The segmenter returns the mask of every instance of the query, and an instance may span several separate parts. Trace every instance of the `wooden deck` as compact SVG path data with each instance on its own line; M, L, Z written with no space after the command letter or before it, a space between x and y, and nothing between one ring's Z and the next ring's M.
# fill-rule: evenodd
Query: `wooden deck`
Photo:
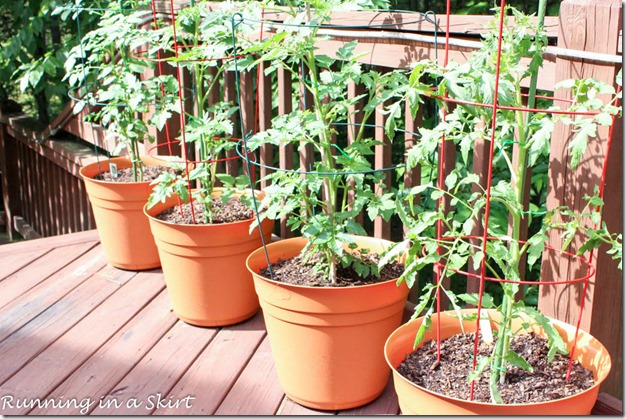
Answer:
M85 232L0 246L0 415L46 414L75 414L260 415L339 414L357 415L398 414L398 403L391 383L379 399L361 408L338 412L319 412L302 407L289 400L282 391L275 372L261 313L241 324L222 328L201 328L188 325L178 320L171 310L161 271L133 272L116 269L106 263L95 231ZM621 414L622 402L603 395L594 413Z

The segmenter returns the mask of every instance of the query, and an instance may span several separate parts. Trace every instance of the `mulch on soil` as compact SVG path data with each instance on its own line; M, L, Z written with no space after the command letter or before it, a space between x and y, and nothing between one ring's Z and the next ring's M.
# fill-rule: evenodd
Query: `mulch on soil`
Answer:
M211 224L218 224L249 220L254 217L254 212L238 198L234 197L225 203L222 202L221 198L213 198L211 208L213 218ZM205 207L201 202L193 201L193 217L191 203L186 203L179 207L178 205L171 207L154 217L160 220L176 224L194 224L194 215L195 217L195 224L209 224L209 220L205 216Z
M273 280L290 284L317 287L347 287L372 284L387 281L392 279L396 279L401 276L404 270L404 266L398 263L389 264L382 269L380 273L380 278L373 275L363 278L351 267L338 267L337 272L337 283L333 284L329 282L327 277L323 273L315 272L314 265L322 259L319 255L311 256L307 263L303 263L303 255L300 254L295 257L289 259L281 260L271 265L271 276L268 268L263 269L260 273L264 277L273 279ZM368 254L364 256L364 262L377 264L380 256L376 254Z
M499 386L501 395L505 403L510 404L532 403L554 400L574 395L591 387L594 383L592 372L581 366L578 362L574 362L569 382L565 380L569 361L569 357L557 354L551 364L547 362L548 347L546 339L533 333L515 335L510 348L525 358L533 368L533 373L508 365L505 382ZM466 378L471 370L474 347L474 333L456 335L441 341L441 363L435 366L437 343L433 340L427 342L407 357L397 369L400 374L414 383L431 391L458 399L469 400L470 384ZM490 403L488 370L475 382L473 401ZM480 342L479 355L488 356L492 350L492 345Z
M120 183L130 183L135 182L132 168L127 168L123 169L118 169L118 177L113 177L110 171L103 172L93 178L96 180ZM146 166L143 170L143 181L151 181L156 179L163 172L171 170L168 166Z

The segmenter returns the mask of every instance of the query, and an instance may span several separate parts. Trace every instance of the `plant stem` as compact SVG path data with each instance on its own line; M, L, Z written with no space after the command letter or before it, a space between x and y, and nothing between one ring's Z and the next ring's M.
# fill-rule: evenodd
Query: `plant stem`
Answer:
M323 122L325 128L320 137L320 149L321 159L326 171L330 172L334 170L334 162L332 154L332 139L330 133L330 128L319 93L318 84L318 77L315 56L315 51L311 50L304 58L305 65L309 72L311 83L312 96L314 103L313 107L315 111L317 120ZM336 198L336 186L334 180L329 175L323 178L324 201L325 211L329 218L331 223L331 235L334 236L336 231L335 226L336 222L335 218ZM329 273L329 279L331 283L336 284L337 259L329 252L328 257L330 266Z
M504 383L506 368L505 357L509 350L510 345L513 307L513 299L519 284L507 283L502 286L506 288L504 293L502 304L502 317L492 365L491 378L492 387L496 382ZM513 176L514 187L517 208L523 208L525 184L528 170L528 153L530 134L530 129L526 129L530 116L524 111L515 111L516 115L518 135L518 151L517 162ZM521 224L523 214L512 210L512 226L510 247L511 263L507 276L520 281L520 261L523 254L520 250ZM534 109L536 96L538 72L534 72L531 76L527 106ZM540 0L539 4L537 34L543 30L543 25L547 0ZM521 80L516 80L517 106L522 108Z

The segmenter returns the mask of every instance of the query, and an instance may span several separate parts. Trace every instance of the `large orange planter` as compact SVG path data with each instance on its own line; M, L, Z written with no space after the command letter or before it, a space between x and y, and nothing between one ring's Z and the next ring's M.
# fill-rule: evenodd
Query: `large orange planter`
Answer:
M575 357L583 366L593 371L596 384L591 388L576 395L561 399L542 403L514 404L501 404L481 403L457 399L429 391L409 381L396 371L396 367L412 352L416 333L424 318L421 317L403 325L391 334L385 345L385 354L387 361L393 372L394 384L402 413L408 415L494 415L498 416L511 415L586 415L590 414L598 395L600 385L607 376L611 367L610 355L602 344L586 332L579 331L577 347ZM441 338L445 339L461 332L459 320L449 315L454 312L441 312ZM575 327L553 319L553 323L571 350L575 333ZM426 333L424 341L435 339L437 319L434 315L431 331ZM476 321L464 321L464 328L467 333L476 331ZM498 319L498 312L489 310L491 320ZM517 319L514 323L514 329L521 326L522 319ZM537 327L533 331L543 335L541 328ZM468 313L476 311L469 309L461 311Z
M250 273L246 270L245 261L250 253L263 244L257 227L251 234L248 230L254 219L224 224L186 225L175 224L159 220L153 217L166 209L178 204L178 198L174 195L164 203L159 203L150 209L145 208L158 249L168 292L174 313L183 321L197 326L221 326L238 323L251 317L258 311L259 305ZM271 239L273 220L264 220L262 224L263 233L267 242ZM216 188L215 194L220 194L220 188Z
M409 289L404 284L397 286L394 280L372 285L338 288L295 286L272 281L257 274L267 266L265 251L261 248L251 254L247 261L248 269L253 273L256 291L259 296L279 380L287 396L296 402L308 407L324 410L346 409L363 405L377 398L383 391L389 379L389 371L383 356L384 343L389 334L400 325ZM271 262L296 256L306 244L306 239L292 238L269 244L267 250ZM367 248L380 253L390 242L373 238L359 237L356 241L361 248Z
M103 172L109 171L109 163L115 163L119 169L132 167L129 159L125 157L117 157L86 165L80 170L93 211L101 243L105 256L110 264L118 268L129 270L142 270L158 268L161 264L159 258L157 249L151 234L149 224L143 212L143 208L152 192L152 187L149 182L118 183L95 180L94 177ZM157 165L161 162L149 157L141 157L145 165Z

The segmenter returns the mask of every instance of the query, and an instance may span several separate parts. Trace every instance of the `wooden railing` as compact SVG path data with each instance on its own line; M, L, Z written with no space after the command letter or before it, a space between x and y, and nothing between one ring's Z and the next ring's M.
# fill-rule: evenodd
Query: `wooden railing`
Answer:
M81 116L71 117L67 111L52 125L36 134L23 127L15 117L3 116L0 134L2 185L8 225L12 225L15 216L21 217L41 235L51 235L94 228L91 212L77 173L84 159L93 155L86 146L78 151L68 149L68 140L40 140L61 125L66 132L104 148L109 148L102 129L82 121ZM552 90L557 81L568 78L592 76L612 84L621 65L621 3L615 0L599 1L564 0L560 16L547 18L546 25L551 42L539 78L539 89ZM433 35L434 27L428 22L400 25L392 31L329 29L332 39L318 46L330 56L346 41L359 40L359 52L364 54L362 60L382 71L410 66L411 62L425 58L442 58L445 17L439 15L437 40ZM621 272L605 252L599 252L597 260L599 287L593 277L581 325L605 344L613 356L613 371L602 390L622 399L622 291ZM288 73L278 73L274 87L269 76L258 77L256 72L240 74L242 97L237 98L234 73L226 73L222 90L213 92L212 100L234 100L240 104L244 133L266 130L275 115L288 113L295 107L310 103L302 89L295 90ZM555 133L552 143L548 196L549 205L568 203L579 209L582 194L590 192L582 188L574 194L562 185L593 185L588 177L601 173L608 130L601 130L593 147L594 158L587 161L574 173L559 163L566 160L568 132L562 129ZM463 61L476 48L482 28L489 17L479 16L451 16L450 60ZM566 291L556 287L548 287L540 296L540 308L550 315L573 323L572 313L577 313L580 291L575 286ZM275 148L269 145L262 147L255 159L261 164L288 169L296 168L308 169L314 156L307 148L298 153L289 146ZM614 191L622 191L622 125L620 120L613 135L616 140L609 161L607 187ZM622 193L609 193L606 200L604 218L612 231L622 231ZM379 169L398 162L391 146L382 129L374 128L373 136L385 144L376 148L374 167ZM371 224L360 218L368 231L376 237L400 239L403 233L398 221L387 223L378 218ZM380 14L338 15L337 21L353 27L382 18ZM551 278L572 268L565 265L550 265L543 263ZM228 161L223 169L235 175L243 170L241 161ZM417 169L403 177L406 185L414 185L420 183L420 173ZM405 129L410 132L422 124L421 115L414 121L407 113ZM409 147L420 138L408 133L395 151ZM395 14L385 17L399 23L414 19L414 15ZM480 173L484 164L484 159L477 148L473 168ZM360 85L348 85L349 97L355 97L363 90ZM283 238L292 234L282 222L277 231ZM167 154L166 147L147 147L150 153ZM454 165L454 154L447 152L446 170ZM252 174L258 178L268 174L268 169L260 167ZM164 132L156 133L158 145L168 141ZM385 124L380 113L373 122L377 127ZM360 123L355 108L352 123ZM559 239L553 236L551 244ZM393 182L389 174L387 183Z
M5 211L5 224L11 240L14 233L18 233L25 239L58 235L87 230L95 228L95 224L82 179L78 175L83 159L92 158L94 154L91 148L67 138L67 134L59 136L51 135L55 123L48 127L41 127L37 122L23 114L10 114L1 116L0 143L0 170L2 174L2 188Z

